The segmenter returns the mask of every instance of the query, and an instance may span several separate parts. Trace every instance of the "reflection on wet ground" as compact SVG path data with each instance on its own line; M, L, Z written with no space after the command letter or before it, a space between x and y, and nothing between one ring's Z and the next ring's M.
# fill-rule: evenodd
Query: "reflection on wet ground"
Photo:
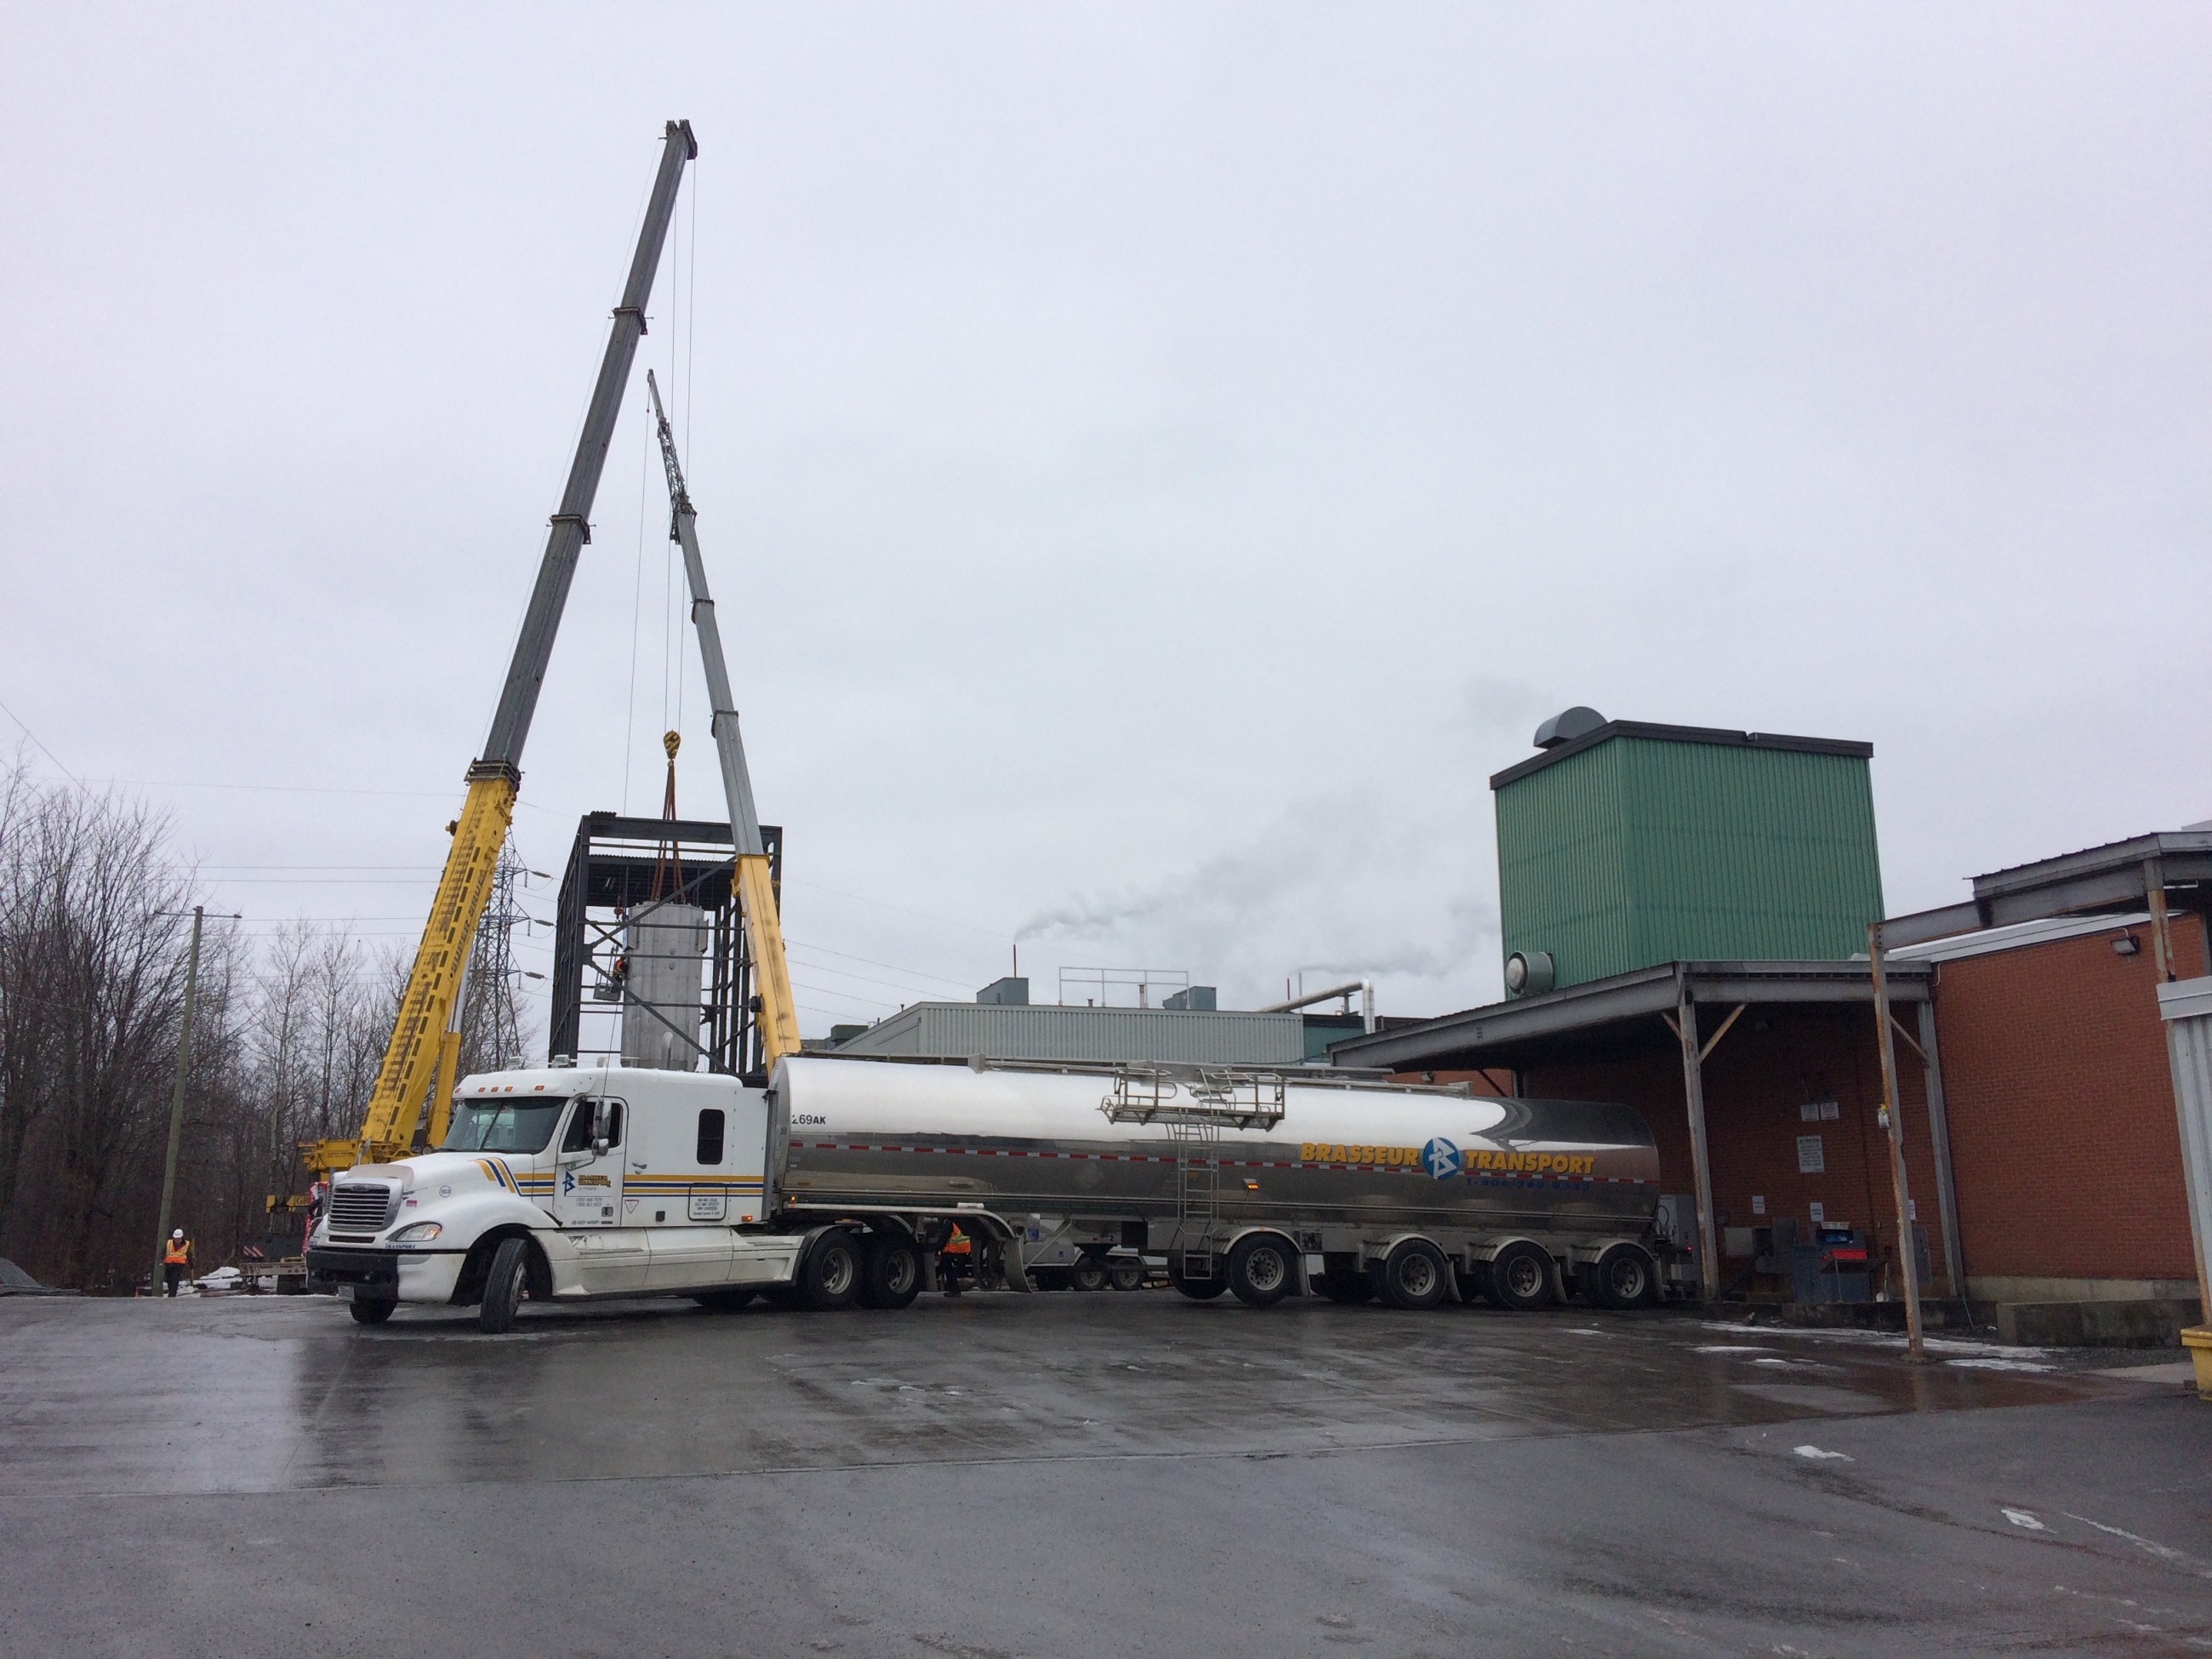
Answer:
M718 1315L668 1300L532 1312L510 1337L485 1338L465 1314L411 1310L374 1330L355 1328L340 1306L318 1298L0 1304L0 1492L239 1492L1031 1460L1295 1453L2048 1403L2110 1394L2129 1384L2060 1368L2033 1354L1949 1342L1914 1366L1893 1339L1713 1323L1682 1313L1513 1315L1474 1308L1419 1316L1304 1300L1263 1311L1149 1293L928 1297L902 1313L799 1314L760 1308Z
M898 1315L710 1314L671 1301L532 1313L510 1337L483 1338L465 1315L412 1311L368 1331L324 1301L0 1304L0 1651L46 1654L504 1653L1046 1656L1097 1653L1269 1659L1341 1653L1675 1655L2179 1654L2212 1650L2212 1411L2152 1369L2133 1382L2093 1375L2081 1356L1949 1346L1914 1367L1888 1339L1787 1332L1668 1312L1632 1316L1455 1310L1422 1316L1300 1301L1262 1313L1150 1293L928 1299Z

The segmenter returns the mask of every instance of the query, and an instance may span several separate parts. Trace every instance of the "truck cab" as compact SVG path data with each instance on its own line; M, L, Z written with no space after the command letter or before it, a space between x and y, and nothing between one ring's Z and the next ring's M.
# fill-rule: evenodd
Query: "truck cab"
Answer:
M391 1163L362 1164L339 1175L307 1252L310 1288L339 1292L362 1323L382 1322L401 1301L484 1308L487 1328L505 1328L521 1294L550 1301L658 1293L714 1294L789 1282L801 1237L759 1230L769 1212L771 1125L767 1096L731 1077L612 1066L528 1070L469 1077L459 1086L441 1146Z

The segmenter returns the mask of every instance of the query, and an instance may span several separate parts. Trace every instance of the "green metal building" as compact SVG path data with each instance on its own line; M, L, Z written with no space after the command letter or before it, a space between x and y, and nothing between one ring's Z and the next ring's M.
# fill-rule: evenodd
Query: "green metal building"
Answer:
M1871 744L1614 720L1579 707L1546 722L1534 738L1541 753L1493 775L1503 941L1510 994L1573 985L1674 961L1838 960L1866 950L1866 926L1883 914L1869 770Z

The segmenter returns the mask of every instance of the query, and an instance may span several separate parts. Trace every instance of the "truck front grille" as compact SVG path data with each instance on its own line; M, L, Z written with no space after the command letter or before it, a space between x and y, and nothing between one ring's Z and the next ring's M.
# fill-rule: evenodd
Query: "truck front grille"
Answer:
M381 1231L391 1221L398 1193L386 1185L341 1184L335 1187L330 1201L329 1224L331 1231L372 1234Z

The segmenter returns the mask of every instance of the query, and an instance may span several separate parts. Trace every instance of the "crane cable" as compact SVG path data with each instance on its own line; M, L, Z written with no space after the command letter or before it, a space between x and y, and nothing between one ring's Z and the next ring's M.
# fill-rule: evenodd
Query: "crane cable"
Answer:
M647 493L649 489L649 452L653 434L647 422L647 448L641 451L641 475L635 574L632 637L625 720L625 744L621 810L627 816L627 799L630 781L635 726L635 707L641 612L643 545Z

